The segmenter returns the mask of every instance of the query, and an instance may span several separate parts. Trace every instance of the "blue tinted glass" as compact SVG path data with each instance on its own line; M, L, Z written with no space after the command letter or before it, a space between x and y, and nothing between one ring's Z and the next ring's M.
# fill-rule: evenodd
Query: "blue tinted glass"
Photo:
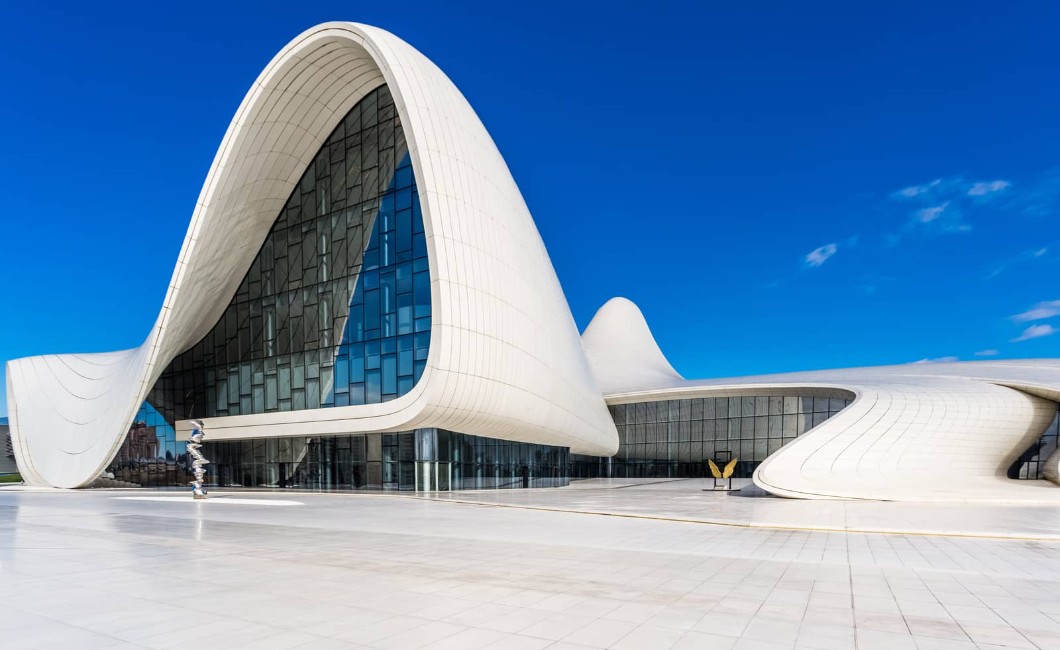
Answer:
M399 396L409 392L422 371L422 367L417 371L414 358L425 358L430 338L430 284L425 255L398 263L396 250L400 236L407 235L412 242L422 242L421 247L425 253L425 239L418 211L405 211L393 219L390 212L395 200L395 192L401 181L396 178L380 202L380 214L375 223L367 249L380 251L377 270L361 273L350 303L363 302L363 314L356 306L350 309L351 317L363 318L363 328L347 326L343 343L363 341L367 343L362 363L356 350L351 351L349 390L351 404L362 403L357 397L363 392L365 403L378 403L385 397ZM411 172L410 160L407 154L399 165L399 171L408 170L410 187L415 189L415 179ZM415 341L408 335L414 331L417 323L421 329ZM345 346L341 346L336 365L343 360ZM412 189L404 192L405 199L397 197L399 201L412 198ZM333 392L340 386L337 380ZM416 268L424 269L414 274Z

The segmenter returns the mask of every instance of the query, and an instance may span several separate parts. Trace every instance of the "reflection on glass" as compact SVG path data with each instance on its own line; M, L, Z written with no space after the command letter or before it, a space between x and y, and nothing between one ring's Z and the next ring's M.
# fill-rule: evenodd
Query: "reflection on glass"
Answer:
M122 445L106 470L116 480L147 487L186 485L192 480L185 441L177 441L175 431L158 411L145 401L139 410Z

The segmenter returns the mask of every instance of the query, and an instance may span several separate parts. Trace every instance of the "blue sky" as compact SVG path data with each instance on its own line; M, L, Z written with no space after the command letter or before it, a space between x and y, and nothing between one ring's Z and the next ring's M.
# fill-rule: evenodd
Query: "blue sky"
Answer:
M3 318L0 322L0 361L39 353L106 351L139 345L156 316L199 189L225 129L248 87L273 54L301 30L324 20L356 20L390 29L432 58L460 86L496 141L531 207L580 328L610 296L625 295L641 306L665 353L686 377L710 377L948 358L989 359L1060 356L1060 156L1060 5L1052 2L708 3L437 2L359 3L305 1L296 3L132 3L8 3L0 12L0 61L5 71L4 154L1 158Z

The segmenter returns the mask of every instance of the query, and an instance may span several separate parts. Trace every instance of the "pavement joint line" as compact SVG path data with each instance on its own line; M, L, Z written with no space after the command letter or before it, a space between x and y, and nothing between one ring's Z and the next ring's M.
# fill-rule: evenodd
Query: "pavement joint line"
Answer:
M398 493L382 491L367 493L323 491L312 493L321 496L402 498L423 501L492 507L520 509L547 512L555 512L682 523L753 529L810 532L890 535L1018 541L1060 542L1060 535L1048 536L985 534L954 532L935 532L893 529L886 529L798 526L778 524L746 523L714 519L641 514L514 504L437 497L427 493ZM266 494L272 492L264 490L228 493L245 495ZM160 491L147 488L138 488L146 492ZM490 490L490 492L500 492L503 490Z
M1060 542L1060 535L1043 537L1023 535L980 534L955 532L951 533L939 532L873 529L857 529L853 528L797 526L774 524L742 523L724 520L696 519L683 517L602 511L583 509L568 509L552 507L440 498L428 496L416 497L405 497L437 502L543 511L648 520L754 529L867 534L982 539L1052 542Z

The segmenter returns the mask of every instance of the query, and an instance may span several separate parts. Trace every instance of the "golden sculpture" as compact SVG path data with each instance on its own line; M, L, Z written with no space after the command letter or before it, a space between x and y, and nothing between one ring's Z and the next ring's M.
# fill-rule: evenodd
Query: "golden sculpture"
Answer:
M712 474L715 479L729 479L732 475L739 458L734 458L725 465L723 470L718 468L718 467L712 459L708 459L709 468Z

